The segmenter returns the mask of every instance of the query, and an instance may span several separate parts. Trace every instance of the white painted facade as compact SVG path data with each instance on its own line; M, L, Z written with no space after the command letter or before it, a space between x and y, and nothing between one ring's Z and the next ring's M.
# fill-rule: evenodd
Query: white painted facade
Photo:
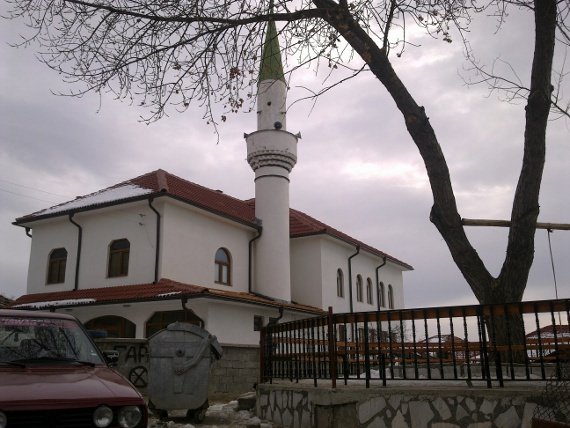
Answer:
M351 263L352 283L352 304L354 312L367 311L373 311L378 309L378 295L376 277L377 268L384 263L382 258L364 250L349 260L352 255L356 253L356 247L340 240L326 235L318 235L308 237L293 239L291 243L292 287L292 300L326 309L331 306L334 312L350 312L349 269ZM387 297L388 287L393 287L393 308L402 308L404 304L404 299L402 267L388 260L383 266L378 269L378 281L384 284L385 295L384 304L380 305L380 309L389 309ZM358 274L363 279L363 290L362 301L358 301L356 287ZM340 297L337 291L337 276L339 268L342 272L344 291ZM367 299L367 280L371 281L373 291L371 303ZM320 284L319 288L313 285Z
M26 299L32 307L57 309L73 313L84 323L103 317L121 317L135 324L135 337L146 337L146 324L153 315L183 310L183 303L178 293L186 293L187 305L204 323L205 328L217 337L221 344L258 345L260 335L254 328L255 321L279 318L281 322L313 316L332 307L334 312L369 311L378 309L376 271L384 285L386 297L390 286L393 291L393 308L401 308L404 304L402 272L412 267L391 257L383 267L385 254L338 232L326 232L328 226L289 208L289 174L297 161L297 136L286 131L285 103L287 87L279 78L262 80L259 87L258 130L246 136L247 159L255 174L255 216L250 204L191 183L160 170L98 192L17 220L16 224L33 230ZM100 297L103 288L125 295L124 289L147 290L159 287L162 280L182 284L183 291L174 291L169 295L153 295L145 300L134 297L110 300L102 304L94 298L73 298L83 290ZM123 238L129 241L128 275L109 277L110 244ZM64 282L48 285L49 258L52 251L61 247L67 251ZM229 283L216 282L215 269L221 269L215 253L222 248L228 256ZM306 228L291 239L290 226L293 217ZM359 276L363 279L362 298L359 302L356 286ZM343 277L343 291L339 296L337 280L339 270ZM367 301L367 281L373 285L372 299ZM35 300L33 296L39 293L49 293ZM315 222L319 223L317 230L309 228ZM365 247L355 257L356 247ZM175 184L169 189L169 179ZM279 76L282 71L273 70Z

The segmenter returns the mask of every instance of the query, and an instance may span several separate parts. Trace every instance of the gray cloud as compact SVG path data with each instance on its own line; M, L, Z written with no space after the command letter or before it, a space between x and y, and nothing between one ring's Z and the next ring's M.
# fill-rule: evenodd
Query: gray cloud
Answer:
M202 122L198 111L172 115L150 126L138 122L144 110L103 96L101 110L98 97L88 95L82 99L53 97L47 88L64 89L58 78L35 60L33 49L17 50L1 45L0 54L5 59L0 66L0 234L0 293L15 297L24 293L30 242L23 230L10 224L15 218L82 194L86 194L160 167L190 180L244 199L253 196L253 175L245 159L245 144L241 134L255 130L254 114L231 115L221 129L219 145L212 129ZM299 145L299 161L292 174L291 205L416 267L404 276L407 307L475 303L473 295L453 263L443 240L428 219L432 201L422 160L405 129L403 119L383 87L370 76L364 75L325 94L313 107L309 101L294 104L288 112L288 130L303 133ZM419 103L425 106L448 160L461 213L465 217L508 218L522 156L524 106L502 103L483 86L466 87L460 77L464 64L460 42L449 44L421 38L422 48L408 50L402 59L392 59ZM569 222L570 202L568 195L570 148L567 122L559 121L549 124L547 157L541 201L541 221ZM532 54L531 25L514 13L503 32L494 37L494 22L479 20L470 36L471 46L488 62L500 56L518 68L521 78L528 77L528 61ZM525 298L551 298L554 292L546 231L537 231L535 260ZM493 273L497 273L503 260L507 237L505 230L469 227L468 234ZM570 232L557 231L551 235L560 297L570 297L570 272L565 261L570 253ZM294 85L321 83L307 71L297 71L291 82L290 102L306 94ZM1 41L13 40L17 25L12 23L0 29Z

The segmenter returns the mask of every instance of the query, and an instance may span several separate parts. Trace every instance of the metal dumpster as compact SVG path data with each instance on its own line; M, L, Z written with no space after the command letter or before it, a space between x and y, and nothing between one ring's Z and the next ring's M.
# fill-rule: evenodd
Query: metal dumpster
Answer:
M148 338L150 360L148 392L150 409L162 418L168 417L168 410L187 410L186 416L194 422L198 423L203 420L208 406L208 392L209 374L211 363L222 357L222 349L215 336L210 335L209 332L198 326L181 322L175 322Z

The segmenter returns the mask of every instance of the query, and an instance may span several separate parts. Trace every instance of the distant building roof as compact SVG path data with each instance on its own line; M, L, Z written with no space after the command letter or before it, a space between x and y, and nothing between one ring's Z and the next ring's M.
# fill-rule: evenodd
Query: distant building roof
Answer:
M567 338L570 337L570 325L560 325L552 326L554 325L549 325L541 328L532 332L527 334L526 337L528 339L535 339L539 337L539 333L541 339L549 338L553 338L556 331L556 337L563 337Z
M3 308L9 306L13 301L10 299L1 295L0 296L0 308Z
M323 310L310 306L291 303L285 303L267 298L251 293L228 291L181 283L167 279L161 279L157 284L150 283L144 284L107 287L51 292L24 295L12 302L9 308L20 309L45 309L108 304L116 304L152 301L204 298L219 300L226 300L265 306L282 307L289 310L315 314L325 314Z
M160 169L75 199L16 219L14 224L24 226L38 220L77 213L134 201L167 196L254 228L258 227L255 217L255 198L245 201L191 182ZM413 270L412 266L356 239L298 210L290 209L290 238L296 238L322 234L326 234L355 246L359 246L363 250L397 264L406 270Z

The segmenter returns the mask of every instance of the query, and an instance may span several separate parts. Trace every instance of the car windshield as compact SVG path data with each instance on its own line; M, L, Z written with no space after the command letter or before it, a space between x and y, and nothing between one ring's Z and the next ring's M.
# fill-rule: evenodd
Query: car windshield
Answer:
M99 364L104 364L95 346L78 323L69 319L19 317L15 316L0 316L0 363L8 363L41 361L80 362Z

